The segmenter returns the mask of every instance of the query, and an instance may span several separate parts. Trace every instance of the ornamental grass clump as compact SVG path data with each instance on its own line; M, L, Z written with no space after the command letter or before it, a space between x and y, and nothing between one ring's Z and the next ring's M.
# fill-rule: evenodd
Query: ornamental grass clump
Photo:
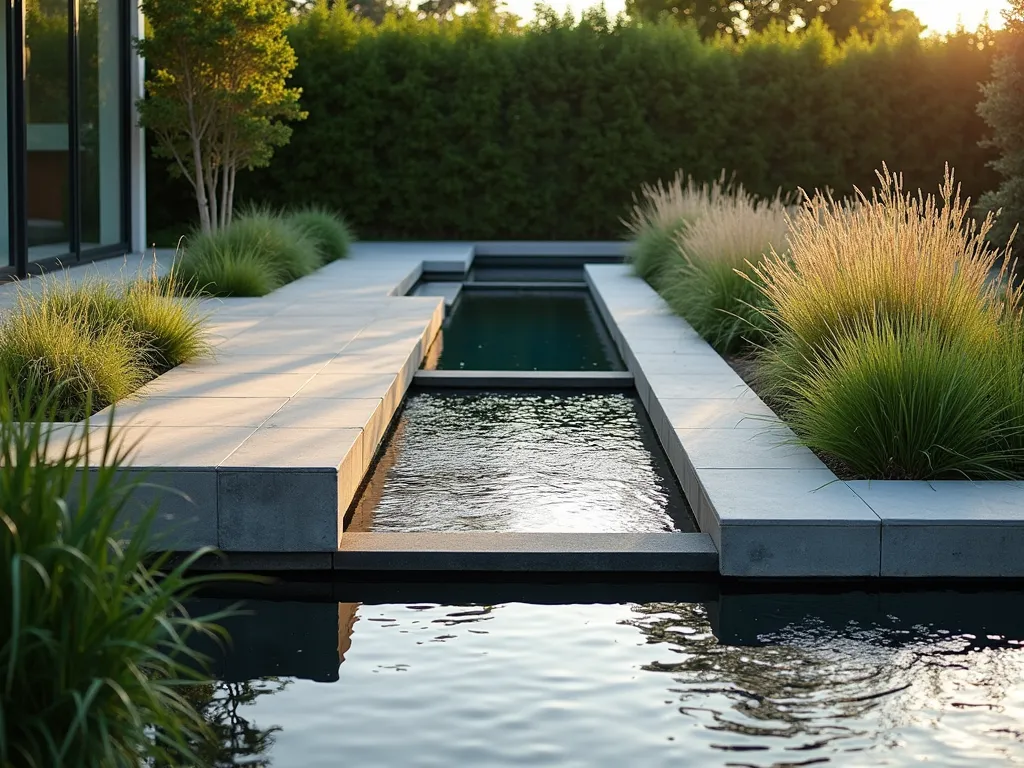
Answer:
M8 383L0 377L0 559L5 587L0 590L0 766L94 766L199 765L190 745L202 739L208 728L180 692L185 684L206 681L205 659L192 648L195 635L223 635L215 624L222 616L191 617L182 602L209 580L186 573L204 552L198 552L174 566L166 555L151 555L153 512L127 514L137 486L121 471L129 453L109 429L90 434L87 425L73 434L55 432L49 423L57 417L60 402L43 387L28 398L10 398ZM91 456L88 483L81 480L87 456ZM129 529L128 516L137 520Z
M304 208L285 214L286 220L309 237L314 243L324 264L347 257L353 240L352 234L345 220L339 215L322 206L311 205Z
M712 183L698 183L680 169L670 183L659 182L642 185L638 198L635 194L631 216L623 222L634 239L628 256L636 274L658 289L667 266L675 261L678 255L675 247L676 237L690 225L699 219L722 198L735 194L744 195L742 188L733 186L723 175Z
M80 312L96 335L102 334L105 329L117 326L125 328L133 337L139 363L153 375L158 375L179 365L208 354L210 349L202 327L204 319L194 298L176 298L176 278L173 273L162 281L153 273L140 276L126 283L115 283L92 279L77 283L52 281L44 286L39 300L41 307L58 315L72 315Z
M905 193L902 178L882 169L879 188L843 204L822 193L809 198L793 222L788 254L774 253L753 271L768 303L760 310L770 326L770 343L760 356L758 375L765 394L781 410L802 442L828 456L850 476L881 479L1001 478L1022 476L1024 452L1020 378L1024 375L1019 290L1010 287L996 266L1005 254L985 244L993 219L976 224L969 216L970 200L963 200L948 169L939 196Z
M42 278L39 291L22 290L14 307L0 316L0 375L4 376L15 400L30 398L42 388L52 393L60 420L76 421L131 395L143 384L171 368L209 353L202 317L193 299L168 297L154 276L141 276L122 284L90 279L76 284L66 279Z
M787 253L789 224L785 206L780 196L764 202L740 191L720 196L698 217L676 234L672 246L676 256L667 263L661 274L662 293L675 312L688 321L698 333L722 354L740 353L765 343L769 325L761 310L767 301L754 272L768 253Z
M262 296L291 281L310 274L323 264L316 242L301 228L266 208L251 208L235 218L226 228L213 232L195 232L186 240L181 257L176 260L175 271L179 284L188 288L188 292L216 296Z

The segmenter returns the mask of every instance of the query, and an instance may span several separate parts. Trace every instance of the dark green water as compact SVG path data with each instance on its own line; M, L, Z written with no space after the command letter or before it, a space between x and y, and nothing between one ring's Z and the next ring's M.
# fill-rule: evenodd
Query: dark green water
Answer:
M324 603L251 603L251 614L231 623L234 651L216 666L224 681L204 688L199 699L220 740L202 765L221 766L436 768L510 766L641 768L853 768L935 766L942 768L982 768L1024 764L1024 600L1020 593L968 594L938 592L913 594L729 595L682 585L609 587L534 585L527 589L467 583L453 590L441 585L338 585ZM232 600L212 600L203 609L222 608Z
M653 532L696 529L696 525L639 401L619 393L583 394L425 392L411 395L354 509L347 530L379 531Z
M473 290L467 285L443 328L440 342L443 346L437 368L455 370L589 371L623 370L622 363L587 291Z

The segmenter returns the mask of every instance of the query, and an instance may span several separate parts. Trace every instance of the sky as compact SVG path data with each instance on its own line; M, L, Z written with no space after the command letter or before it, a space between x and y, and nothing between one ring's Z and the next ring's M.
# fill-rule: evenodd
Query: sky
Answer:
M1008 6L1007 0L894 0L893 7L913 10L928 27L927 32L945 33L956 27L959 19L968 28L974 29L983 19L987 10L989 17L989 22L994 28L1002 25L1001 10ZM559 10L570 8L577 14L585 8L598 4L601 0L548 0L549 4ZM531 17L535 0L505 0L509 10L524 18ZM605 0L604 5L612 15L624 8L624 0Z
M957 25L959 18L967 29L976 28L988 11L990 25L994 28L1002 26L1001 11L1009 6L1007 0L894 0L893 8L905 8L914 11L927 27L927 32L943 33L953 30Z

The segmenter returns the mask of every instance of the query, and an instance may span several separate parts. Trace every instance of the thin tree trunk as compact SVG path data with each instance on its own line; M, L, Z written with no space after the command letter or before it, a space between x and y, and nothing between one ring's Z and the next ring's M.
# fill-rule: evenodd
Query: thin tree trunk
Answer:
M210 210L211 225L214 231L220 231L217 202L218 171L210 161L206 170L208 203Z
M192 98L186 99L189 122L189 135L191 139L194 169L193 186L195 190L200 219L200 224L202 232L210 232L212 227L208 202L206 196L205 180L203 176L203 155L201 141L204 131L201 127L195 113L195 105ZM191 79L187 76L188 92L191 93Z
M235 185L236 171L236 167L233 163L226 171L226 181L228 181L228 191L226 213L227 223L230 224L233 218Z
M202 151L198 137L193 134L192 138L193 160L195 170L194 187L199 211L201 231L208 233L212 231L212 226L206 192L206 186L204 174Z
M229 166L225 165L221 170L222 175L221 180L221 187L220 191L221 195L220 210L220 225L222 229L227 227L231 221L231 214L229 189L230 181L230 173Z

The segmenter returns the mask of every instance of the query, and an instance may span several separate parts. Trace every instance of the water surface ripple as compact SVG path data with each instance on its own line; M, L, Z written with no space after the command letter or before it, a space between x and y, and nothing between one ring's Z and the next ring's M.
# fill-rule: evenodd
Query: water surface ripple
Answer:
M453 766L591 766L792 768L796 766L992 766L1024 763L1024 652L1017 637L976 635L907 622L894 615L878 621L825 622L812 615L781 624L743 645L716 638L707 607L692 603L546 605L508 603L489 606L341 604L355 616L350 637L344 638L340 678L334 683L264 680L253 683L266 693L252 697L236 711L251 728L273 733L251 764L316 768L341 765L446 768Z
M422 393L409 398L397 426L354 511L348 530L366 531L650 532L695 529L686 504L636 399L619 394L577 394L573 395Z

